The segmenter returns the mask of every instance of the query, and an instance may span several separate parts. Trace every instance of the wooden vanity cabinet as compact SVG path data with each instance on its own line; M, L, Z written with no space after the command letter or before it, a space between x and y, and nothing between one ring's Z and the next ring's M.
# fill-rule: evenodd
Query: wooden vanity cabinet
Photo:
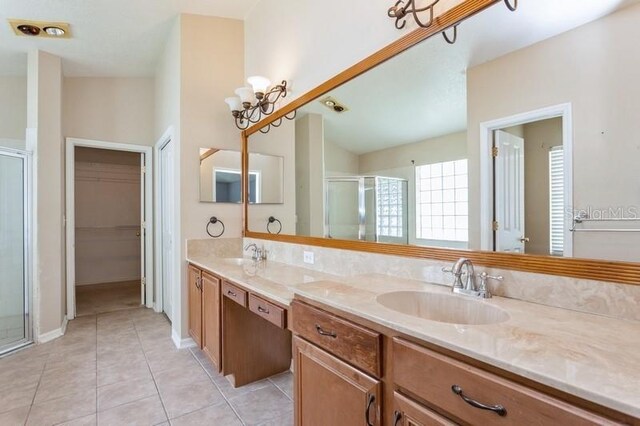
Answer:
M202 290L202 349L211 361L216 367L219 372L221 368L221 318L220 299L221 279L206 272L202 272L201 284Z
M394 392L393 401L394 410L393 415L393 426L457 426L455 423L417 402L397 392Z
M318 426L322 425L343 426L363 425L368 426L377 426L381 425L380 402L382 395L380 381L371 377L316 346L298 337L294 337L294 368L296 372L295 393L295 406L296 426Z
M203 301L202 292L202 271L198 268L192 265L188 265L188 287L189 315L188 328L189 334L194 340L198 347L202 348L202 305Z

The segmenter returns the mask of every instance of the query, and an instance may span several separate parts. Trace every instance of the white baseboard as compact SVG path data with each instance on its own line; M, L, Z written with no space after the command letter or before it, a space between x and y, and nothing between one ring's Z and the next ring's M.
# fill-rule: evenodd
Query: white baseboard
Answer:
M197 346L194 340L190 337L183 339L180 337L176 330L172 329L172 339L175 345L178 349L184 349Z
M67 316L65 314L60 328L56 329L38 336L37 343L42 344L40 343L45 343L60 337L64 335L66 331L66 329L68 322Z

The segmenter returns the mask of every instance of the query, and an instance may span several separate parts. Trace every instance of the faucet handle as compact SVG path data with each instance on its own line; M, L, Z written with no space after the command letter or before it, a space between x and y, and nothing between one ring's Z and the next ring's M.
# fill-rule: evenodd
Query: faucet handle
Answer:
M447 273L452 273L453 275L453 268L442 267L442 272Z
M498 281L503 281L504 278L501 276L492 276L485 272L482 272L477 275L480 279L480 283L478 289L478 293L479 291L481 297L487 299L492 297L492 296L487 287L487 280L492 279Z

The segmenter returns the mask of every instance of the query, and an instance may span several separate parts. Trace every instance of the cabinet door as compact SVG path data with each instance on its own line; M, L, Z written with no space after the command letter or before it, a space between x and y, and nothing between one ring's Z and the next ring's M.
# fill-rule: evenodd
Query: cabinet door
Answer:
M436 413L416 402L396 392L395 391L394 398L393 426L455 426L455 423Z
M381 412L380 414L381 387L380 382L299 337L294 337L295 383L295 414L297 426L317 426L321 425L344 426L380 426Z
M198 347L202 348L202 287L201 280L202 274L199 268L189 265L188 279L189 293L189 333L194 340Z
M203 305L202 309L203 319L202 342L203 351L205 352L211 361L216 367L219 373L221 365L221 346L220 293L221 282L220 279L203 271L201 281L202 285Z

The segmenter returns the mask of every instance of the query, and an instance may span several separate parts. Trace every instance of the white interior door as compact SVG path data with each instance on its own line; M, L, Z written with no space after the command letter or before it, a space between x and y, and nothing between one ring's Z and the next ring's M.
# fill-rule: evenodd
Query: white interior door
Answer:
M30 298L28 260L30 255L28 234L29 226L28 157L24 154L0 149L0 353L14 349L31 341Z
M141 305L146 306L146 287L147 283L146 258L146 224L145 220L146 216L146 181L145 177L146 171L145 167L146 157L144 153L140 155L140 168L141 172L140 181L140 228L139 235L140 239L141 273Z
M173 186L175 172L174 167L174 159L173 142L171 140L160 149L160 207L159 218L160 222L162 239L161 246L162 254L161 258L162 264L162 309L169 319L172 320L172 294L171 290L173 282L174 272L174 239L173 230L175 218L173 216L174 193Z
M494 159L495 180L494 184L495 204L495 219L497 226L495 233L495 251L525 253L525 232L524 175L524 139L503 131L497 130L495 134L494 146L498 149L498 154Z

